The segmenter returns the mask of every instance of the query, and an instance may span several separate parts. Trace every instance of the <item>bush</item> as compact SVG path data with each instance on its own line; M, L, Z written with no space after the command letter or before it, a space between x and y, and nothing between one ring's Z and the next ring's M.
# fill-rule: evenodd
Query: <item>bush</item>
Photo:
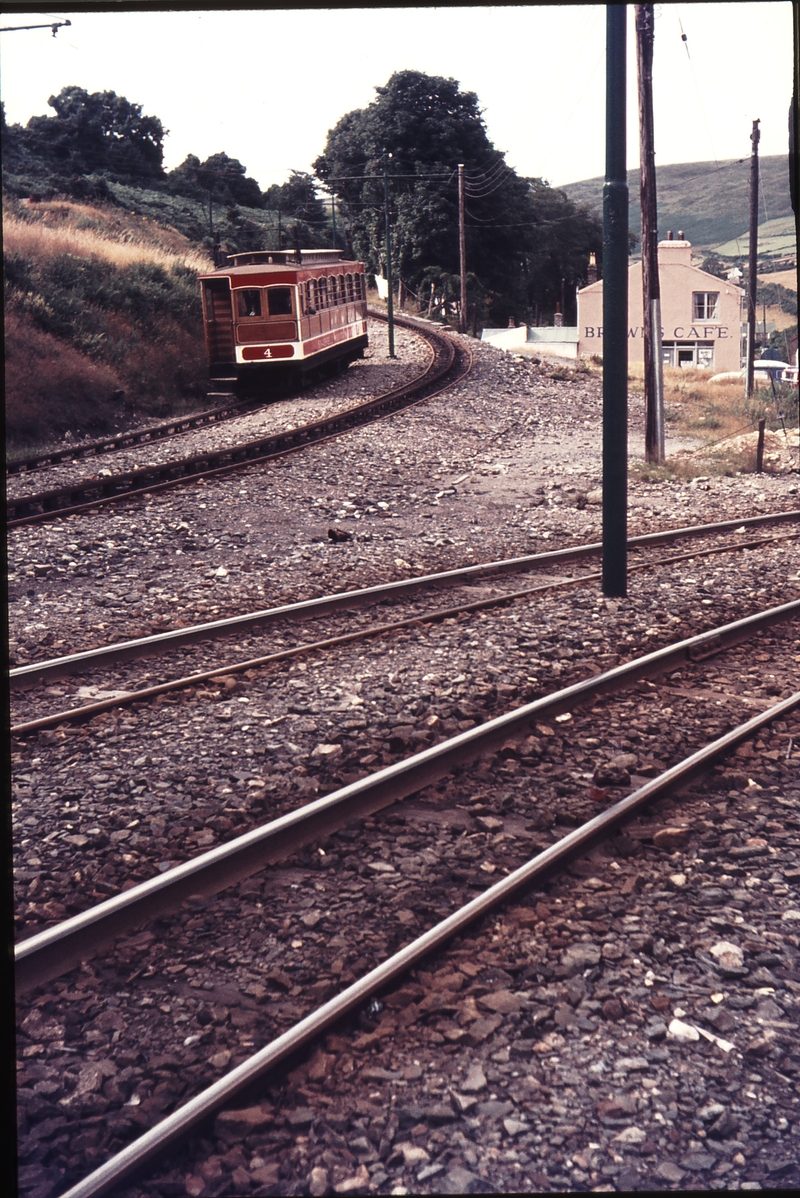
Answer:
M110 431L122 416L112 393L124 389L140 416L157 417L201 407L206 395L207 373L197 272L166 251L144 245L131 230L110 230L103 211L67 203L20 213L7 221L4 285L7 322L7 428L9 447L50 445L68 430L94 434ZM154 237L169 237L165 230L154 230ZM148 252L162 261L146 260Z
M68 431L101 432L109 428L118 407L114 392L122 389L122 378L108 366L91 361L76 349L37 327L22 315L12 311L6 313L5 350L6 423L9 449L22 449L50 444Z

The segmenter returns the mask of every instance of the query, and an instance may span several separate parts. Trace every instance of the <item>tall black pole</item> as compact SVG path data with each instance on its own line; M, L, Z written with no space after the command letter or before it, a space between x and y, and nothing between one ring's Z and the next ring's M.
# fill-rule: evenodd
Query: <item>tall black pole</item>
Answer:
M755 119L752 124L751 141L752 145L751 158L750 187L748 308L748 332L746 374L746 396L751 398L754 387L754 371L757 287L758 225L758 146L760 138L759 120Z
M393 305L393 284L391 254L389 188L388 169L388 154L384 149L384 191L385 215L386 265L388 289L387 304L388 326L388 354L390 358L395 358Z
M603 200L603 543L602 582L604 595L611 597L627 595L627 455L628 193L626 166L626 5L607 5L606 92L606 166Z
M331 195L332 223L332 248L334 249L338 248L336 242L336 219L335 198L335 194L332 190Z

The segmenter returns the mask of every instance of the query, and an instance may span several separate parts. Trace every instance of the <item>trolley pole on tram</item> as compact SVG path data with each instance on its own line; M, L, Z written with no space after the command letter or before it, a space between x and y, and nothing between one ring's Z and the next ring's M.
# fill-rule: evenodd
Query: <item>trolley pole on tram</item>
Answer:
M391 256L390 217L388 163L389 155L384 148L383 166L385 219L386 265L388 289L387 304L388 328L388 355L391 359L396 357L394 343L393 289L392 265Z
M604 596L621 597L627 594L627 450L628 192L626 162L626 7L622 4L607 5L606 87L606 166L603 200L603 524L602 583Z

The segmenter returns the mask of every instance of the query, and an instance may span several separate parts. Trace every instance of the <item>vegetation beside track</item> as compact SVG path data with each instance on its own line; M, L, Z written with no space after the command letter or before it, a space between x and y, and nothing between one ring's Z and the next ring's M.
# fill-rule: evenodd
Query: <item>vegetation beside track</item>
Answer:
M9 457L25 456L68 436L76 439L107 433L135 415L150 419L194 410L205 402L207 383L197 271L209 263L183 236L151 221L101 205L66 200L40 203L7 200L4 225L6 333L6 425Z

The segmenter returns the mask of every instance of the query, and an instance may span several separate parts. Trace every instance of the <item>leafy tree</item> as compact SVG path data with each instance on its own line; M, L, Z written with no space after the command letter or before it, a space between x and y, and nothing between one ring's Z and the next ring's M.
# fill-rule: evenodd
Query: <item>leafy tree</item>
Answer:
M142 107L111 91L91 93L76 86L68 86L47 101L56 116L33 116L16 138L18 152L24 155L48 159L59 172L84 175L102 170L115 177L145 182L162 178L163 140L167 132L158 118L144 115Z
M730 261L725 261L719 257L716 253L712 252L703 259L701 265L701 269L708 273L724 279L732 268Z
M283 184L270 186L263 194L264 207L273 210L280 210L282 214L309 224L322 226L326 221L325 207L316 190L316 182L312 176L307 173L292 170L288 181Z
M367 108L347 113L329 133L324 153L314 164L315 173L336 193L354 250L376 274L382 272L384 252L384 170L390 178L393 265L398 274L419 293L434 280L428 272L436 268L444 278L458 274L458 231L457 166L466 164L467 261L474 279L468 302L479 306L481 319L504 325L510 316L530 318L534 305L553 311L563 277L572 285L584 278L589 251L600 249L601 237L598 219L576 209L563 193L554 191L541 180L523 180L507 165L488 137L476 94L461 91L457 81L408 70L394 74Z
M198 198L207 197L210 191L213 200L229 206L239 205L251 208L263 208L262 193L257 181L246 174L246 168L237 160L220 151L201 163L197 156L190 154L181 164L168 174L167 181L170 190L174 193Z

